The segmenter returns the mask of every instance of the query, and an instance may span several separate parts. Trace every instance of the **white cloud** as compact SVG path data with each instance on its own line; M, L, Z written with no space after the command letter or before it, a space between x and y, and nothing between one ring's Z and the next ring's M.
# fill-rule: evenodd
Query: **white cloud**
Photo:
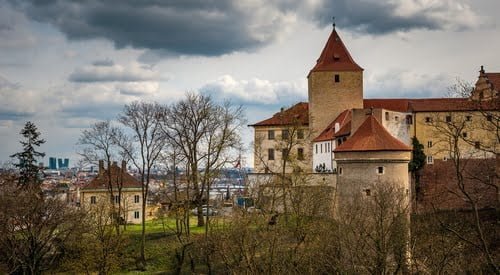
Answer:
M246 103L275 104L284 102L304 100L307 93L307 88L304 81L290 82L273 82L257 78L253 78L249 80L239 80L235 79L230 75L223 75L216 80L208 83L199 89L202 92L209 93L221 98L230 98L236 101Z

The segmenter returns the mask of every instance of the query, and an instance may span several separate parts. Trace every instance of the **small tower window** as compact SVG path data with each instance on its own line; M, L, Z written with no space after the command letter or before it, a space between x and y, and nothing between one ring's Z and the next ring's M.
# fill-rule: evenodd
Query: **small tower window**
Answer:
M446 122L449 122L447 123L451 122L452 118L451 120L451 116L446 116Z
M366 196L371 196L371 190L369 189L364 189Z
M91 204L96 204L96 196L91 196L90 198Z
M399 117L397 116L395 116L395 121L399 121Z
M472 116L468 115L467 117L466 115L466 121L471 121L472 120Z
M334 79L335 83L339 83L340 81L340 75L339 74L335 74L334 77Z
M474 143L474 147L477 149L480 149L481 145L479 141L477 141Z
M377 168L377 174L381 175L384 174L384 167L382 166L378 167Z
M463 132L462 134L463 138L467 138L468 135L467 132Z
M432 118L430 117L425 117L425 122L428 123L432 122Z
M338 174L341 175L343 174L343 169L344 168L340 167L338 169Z
M431 148L433 145L432 141L428 141L427 146L429 148Z
M407 115L406 118L406 124L411 125L413 120L412 115Z
M390 119L389 112L385 112L385 120L388 121Z

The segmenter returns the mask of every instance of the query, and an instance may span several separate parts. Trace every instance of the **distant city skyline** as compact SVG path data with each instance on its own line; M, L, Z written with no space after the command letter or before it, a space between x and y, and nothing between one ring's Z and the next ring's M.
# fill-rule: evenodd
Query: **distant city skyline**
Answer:
M40 3L33 1L16 2L0 0L0 147L0 162L10 161L9 156L21 149L19 132L27 120L34 122L47 142L39 149L47 155L42 161L48 164L50 156L68 158L71 167L78 159L76 142L82 130L101 120L114 119L126 104L134 100L154 100L164 104L175 102L187 91L208 93L218 100L229 99L245 108L249 124L269 117L281 107L307 100L307 74L314 65L332 29L332 16L335 16L336 28L356 62L364 69L364 97L445 97L449 86L455 83L457 78L474 83L481 65L488 71L500 72L500 56L495 45L500 45L500 2L495 0L415 1L308 0L304 1L208 1L194 5L188 1L156 3L121 1L119 8L104 1L82 2L51 1ZM251 129L245 128L243 134L247 149L251 147ZM250 149L244 155L246 166L252 166L252 153Z

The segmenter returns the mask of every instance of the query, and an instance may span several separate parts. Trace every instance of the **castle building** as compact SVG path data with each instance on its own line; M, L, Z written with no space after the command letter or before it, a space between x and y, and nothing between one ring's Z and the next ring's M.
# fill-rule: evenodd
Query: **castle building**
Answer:
M363 69L354 60L334 27L315 66L308 73L308 102L300 102L287 109L283 109L269 118L251 125L255 130L254 149L254 174L273 174L300 170L308 173L329 175L330 184L340 192L350 182L357 181L359 186L348 190L367 193L367 184L376 180L391 181L398 182L404 190L412 190L408 170L408 164L411 159L411 138L416 137L424 147L427 166L448 161L457 150L450 147L450 136L456 135L461 158L472 159L495 159L498 154L498 145L500 73L487 73L482 66L478 79L470 96L454 98L398 98L364 99L363 94ZM460 125L459 129L450 129L451 124Z

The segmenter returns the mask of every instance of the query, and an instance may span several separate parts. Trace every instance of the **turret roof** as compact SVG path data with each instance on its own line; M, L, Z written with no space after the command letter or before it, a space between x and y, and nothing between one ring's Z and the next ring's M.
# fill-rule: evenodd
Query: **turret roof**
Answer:
M361 71L363 70L353 59L335 29L333 30L317 62L317 63L311 71L311 72L322 71Z
M369 115L366 119L351 137L334 150L334 152L349 152L372 151L411 151L411 148L390 134L378 121L373 115Z

